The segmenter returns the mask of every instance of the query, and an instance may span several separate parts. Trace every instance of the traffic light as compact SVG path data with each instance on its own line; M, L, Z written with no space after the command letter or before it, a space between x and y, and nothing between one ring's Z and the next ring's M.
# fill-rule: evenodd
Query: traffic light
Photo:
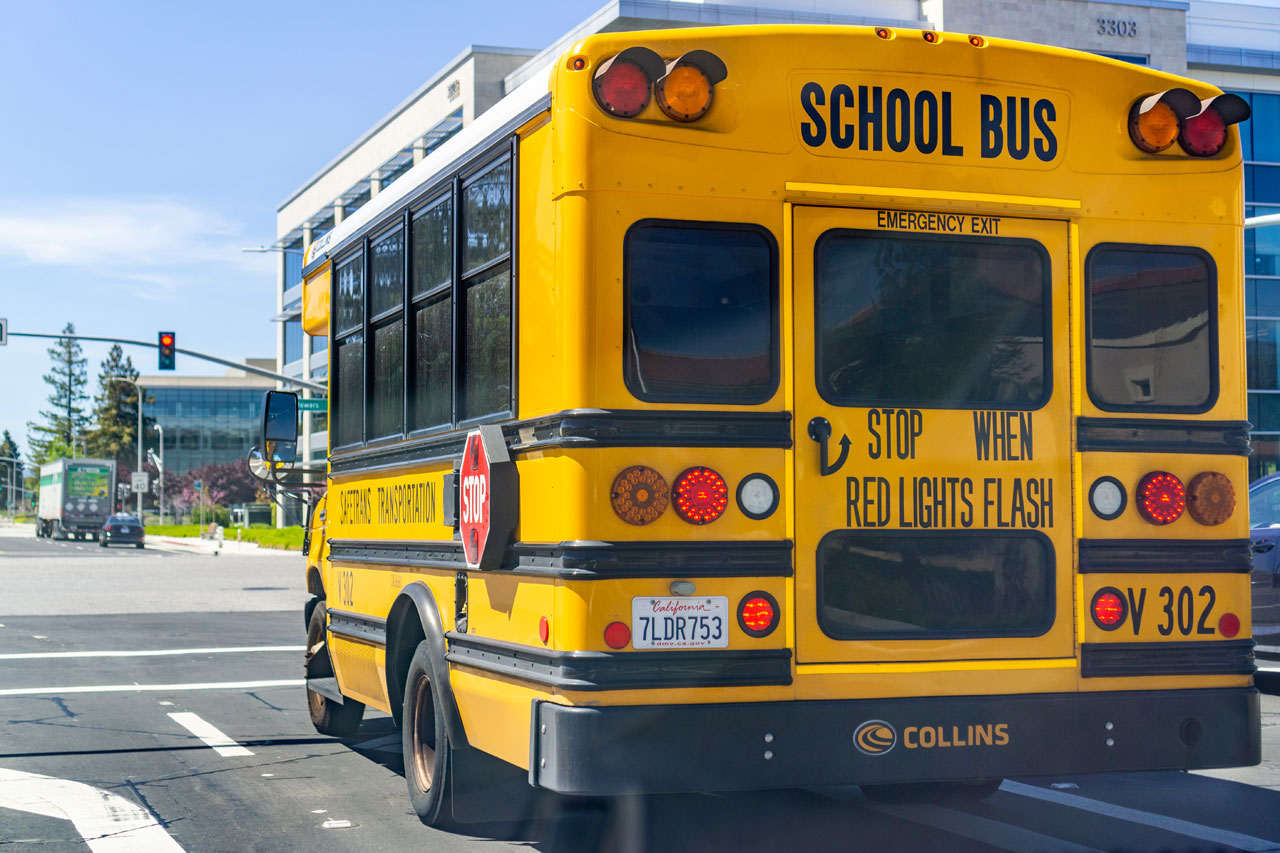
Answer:
M163 370L175 370L175 334L172 332L160 332L158 335L158 346L159 362L158 369Z

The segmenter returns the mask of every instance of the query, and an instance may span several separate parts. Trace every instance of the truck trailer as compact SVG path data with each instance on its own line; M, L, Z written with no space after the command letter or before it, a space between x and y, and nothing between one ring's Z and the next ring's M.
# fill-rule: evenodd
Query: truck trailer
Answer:
M63 459L41 465L37 517L37 536L65 539L73 536L77 539L91 538L97 540L103 523L112 514L116 480L116 464L114 460L100 459Z

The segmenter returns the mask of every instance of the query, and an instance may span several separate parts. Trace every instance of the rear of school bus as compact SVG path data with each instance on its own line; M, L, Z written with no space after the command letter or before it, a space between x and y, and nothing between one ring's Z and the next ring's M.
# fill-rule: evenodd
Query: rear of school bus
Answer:
M518 654L505 683L460 641L451 646L454 688L470 742L525 767L533 784L571 793L989 780L1011 775L1233 766L1259 761L1259 714L1251 659L1241 243L1242 188L1236 109L1224 100L1196 123L1200 101L1221 94L1203 84L1079 53L966 35L848 28L727 28L594 36L577 44L553 72L550 138L524 147L522 217L554 208L554 227L527 241L556 262L541 273L522 260L522 295L544 275L553 305L521 303L520 354L564 352L563 371L542 382L521 372L520 411L586 408L612 417L588 446L520 456L520 542L576 542L591 571L561 573L548 633L554 671L522 681ZM698 118L697 80L660 100L650 81L679 70L681 56L714 84L712 106ZM498 724L532 707L530 728Z

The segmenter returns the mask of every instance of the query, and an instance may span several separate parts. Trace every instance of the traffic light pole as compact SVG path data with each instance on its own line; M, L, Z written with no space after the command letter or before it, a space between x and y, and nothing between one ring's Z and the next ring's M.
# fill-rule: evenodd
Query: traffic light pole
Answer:
M192 350L174 347L175 352L194 357L203 360L235 368L250 373L275 379L281 382L327 395L327 386L287 376L263 369ZM68 339L72 340L124 344L159 349L159 343L119 338L70 334L47 334L14 332L10 331L7 336L52 339Z

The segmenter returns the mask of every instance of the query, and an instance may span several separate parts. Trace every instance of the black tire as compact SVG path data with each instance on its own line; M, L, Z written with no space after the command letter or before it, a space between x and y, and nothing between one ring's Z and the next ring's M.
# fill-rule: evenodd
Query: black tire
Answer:
M864 794L874 802L892 804L916 803L955 804L976 803L996 793L1003 779L984 779L958 782L926 782L860 786Z
M364 704L348 698L340 703L307 688L307 701L311 722L318 733L339 738L351 737L359 728L365 708ZM327 646L327 611L321 601L312 612L308 630L304 667L307 679L318 678L332 678L334 674Z
M423 824L447 831L456 827L449 795L452 772L456 756L448 738L440 696L433 686L429 646L425 640L419 644L412 657L406 677L401 722L403 759L405 776L413 809Z
M105 537L101 537L98 541L99 546L102 548L105 548L109 545Z
M139 542L134 544L137 549L143 549L144 547L144 543L142 542Z

